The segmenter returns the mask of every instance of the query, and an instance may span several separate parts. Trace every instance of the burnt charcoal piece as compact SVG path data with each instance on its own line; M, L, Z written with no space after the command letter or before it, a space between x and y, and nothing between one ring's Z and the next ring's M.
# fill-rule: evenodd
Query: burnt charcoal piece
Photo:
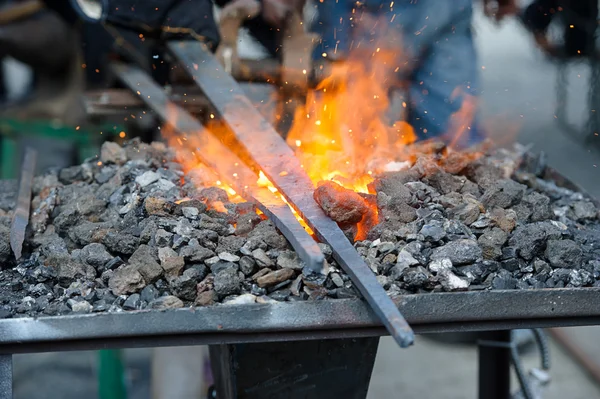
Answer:
M197 285L206 275L206 268L202 269L198 268L190 268L183 272L182 276L178 277L171 281L171 288L174 295L182 299L189 301L194 301L197 294Z
M314 199L321 207L326 214L333 220L342 225L349 225L358 223L368 211L368 206L365 200L358 194L351 190L346 189L336 183L329 181L324 182L320 182L313 194Z
M113 260L113 256L109 253L103 245L99 243L92 243L82 248L80 258L82 261L96 268L100 271L104 270L106 264Z
M413 290L426 287L429 283L431 275L424 267L420 266L414 268L410 268L405 272L403 276L403 280L406 285L406 287Z
M500 179L504 178L504 173L501 168L497 166L492 164L485 159L481 159L466 167L466 176L471 180L476 183L483 188L486 189L492 185Z
M459 239L461 240L452 241L441 247L434 249L431 258L433 260L437 260L447 258L451 261L453 265L461 265L473 263L482 258L483 253L476 241L467 239Z
M276 271L272 271L262 276L257 278L256 281L259 287L264 288L274 286L282 282L290 279L294 277L294 271L291 269L281 269Z
M128 265L118 268L109 280L108 284L113 294L118 295L129 294L137 292L146 286L146 283L140 273L135 266Z
M221 271L214 275L214 289L217 294L221 296L225 296L235 294L239 294L241 290L241 283L242 281L237 271L231 268L229 268Z
M199 194L200 201L211 203L212 202L222 202L220 203L230 202L226 191L220 188L216 187L206 188L201 190Z
M380 215L387 221L403 223L409 223L417 219L417 213L415 209L406 203L404 199L400 196L390 197L386 194L382 192L377 194L377 203Z
M107 141L103 144L101 148L100 159L103 164L114 164L121 165L127 162L127 154L125 149L124 149L116 143Z
M494 208L489 212L490 218L494 223L497 226L503 230L508 233L512 232L516 226L518 217L516 212L512 209L506 210L499 208Z
M162 275L163 269L158 263L155 255L156 250L146 245L140 245L138 249L133 253L129 260L130 265L136 268L147 284L152 283L159 279Z
M501 262L501 267L505 270L509 271L510 272L518 272L521 268L521 262L523 262L519 259L514 258L506 260L505 260Z
M193 245L187 245L179 250L179 255L183 257L185 261L191 263L195 263L202 262L211 257L215 255L214 251L203 247L199 245L191 246Z
M199 292L197 297L193 304L196 306L209 306L214 304L218 299L218 297L214 290L210 290L203 292Z
M472 264L474 265L458 266L456 270L457 275L467 278L472 284L478 285L483 283L488 277L492 273L496 272L499 268L499 264L494 261L483 261L483 262Z
M148 308L153 309L161 310L166 309L172 309L181 308L185 305L180 299L174 296L164 296L156 299L148 304Z
M484 232L484 234L479 237L478 242L482 249L484 258L490 260L495 260L499 258L503 255L502 246L507 242L508 236L506 232L499 228L495 227L496 228L489 229Z
M86 181L92 177L85 171L83 167L78 165L79 166L74 166L65 168L60 171L59 176L59 181L64 184L71 184L80 181Z
M304 264L300 259L296 253L292 251L282 251L277 258L277 265L282 268L287 268L298 271L302 271Z
M515 247L511 247L510 246L502 248L502 254L501 258L502 260L506 260L514 258L517 256L517 250Z
M218 273L222 271L228 269L233 269L236 273L239 269L239 268L238 264L221 260L210 266L211 272L216 275Z
M6 226L0 224L0 265L4 266L8 264L9 260L12 260L12 251L10 247L10 229Z
M139 238L129 234L123 234L113 230L107 232L103 239L103 243L110 252L126 255L132 255L139 246Z
M123 309L126 310L137 310L141 308L141 303L140 294L135 293L135 294L130 295L124 303L123 305Z
M542 253L546 246L546 242L550 239L560 239L562 235L561 230L550 222L537 222L518 227L517 228L509 239L509 245L515 247L519 255L526 260L530 260Z
M453 208L448 211L449 217L457 220L464 223L464 224L469 225L475 222L479 218L480 214L480 207L473 203L466 202L468 203L463 203Z
M433 220L423 226L420 231L420 234L422 234L426 241L438 242L446 237L446 232L444 228L443 222L435 220Z
M256 270L256 263L253 258L252 258L248 256L244 256L240 258L239 266L241 271L247 276L252 275Z
M463 177L456 176L442 171L438 171L432 175L427 178L427 183L438 191L443 194L448 194L452 192L459 192L463 186L466 179Z
M571 210L573 214L574 219L579 222L583 222L583 221L596 219L598 215L598 210L592 202L588 201L578 201L571 204Z
M488 187L481 198L481 202L488 208L495 208L493 207L506 208L515 205L521 200L527 187L512 180L504 179L496 182Z
M49 257L46 261L46 265L53 267L57 270L57 278L60 285L64 287L68 287L73 282L79 279L93 280L96 276L96 272L91 266L83 264L76 260L64 255L57 255L59 256Z
M369 191L374 194L384 193L387 197L395 197L404 203L409 203L412 198L412 194L409 188L404 185L404 178L398 178L396 174L389 174L378 178L369 184ZM414 172L407 172L409 175L414 176Z
M149 304L149 303L158 298L160 294L158 290L152 285L148 285L141 291L140 296L140 300Z
M512 277L508 276L496 276L492 281L492 288L498 290L507 290L516 289L518 280Z
M547 244L545 254L551 266L555 268L571 268L580 267L583 259L582 257L583 252L580 246L575 242L571 240L549 240Z
M550 207L550 199L545 195L536 192L532 192L526 195L525 195L522 202L528 207L531 213L530 218L531 221L534 222L550 219L554 216Z

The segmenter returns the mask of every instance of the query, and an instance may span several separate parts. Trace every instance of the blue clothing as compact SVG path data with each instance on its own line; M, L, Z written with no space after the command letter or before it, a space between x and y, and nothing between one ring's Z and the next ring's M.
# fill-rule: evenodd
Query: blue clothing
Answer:
M321 36L322 40L313 53L314 60L322 59L324 53L333 58L344 57L359 45L368 46L370 42L363 37L357 37L358 31L354 24L364 11L386 22L387 27L379 23L369 31L371 35L381 32L389 37L391 32L403 38L397 42L398 53L409 59L410 75L400 77L410 80L409 94L410 100L409 120L420 140L438 136L453 130L450 117L460 109L468 95L478 96L478 71L471 24L472 12L472 0L386 0L364 0L359 9L355 0L323 0L316 2L318 16L312 29ZM470 142L478 141L479 135L474 120L466 134Z

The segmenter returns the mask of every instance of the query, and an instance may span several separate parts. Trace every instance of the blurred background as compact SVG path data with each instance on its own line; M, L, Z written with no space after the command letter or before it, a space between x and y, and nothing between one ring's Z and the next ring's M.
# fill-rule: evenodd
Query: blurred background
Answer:
M514 19L498 24L491 22L478 10L474 23L483 87L482 106L485 123L492 135L508 142L515 141L531 145L534 152L545 151L550 164L599 199L600 137L586 134L585 122L593 111L588 100L590 91L598 91L600 87L588 65L581 61L558 63L548 58L536 47L531 35ZM405 398L475 398L477 386L477 351L474 345L460 344L450 345L419 336L416 343L411 349L401 351L389 338L382 338L368 398L377 399L400 397ZM97 398L96 357L93 352L73 352L15 356L15 398L22 399L62 398ZM543 398L600 398L600 387L558 344L552 343L552 381ZM125 350L129 396L133 399L150 397L151 349ZM4 81L9 98L15 98L26 91L33 74L25 67L11 59L3 61ZM565 329L600 367L600 328ZM50 144L54 150L45 152L40 167L70 163L72 151L68 144L44 143L34 140L34 144L47 149ZM241 52L260 57L261 50L246 36ZM556 110L559 103L565 106L567 119L574 125L567 127L557 122ZM530 351L524 356L527 366L539 363L537 351Z

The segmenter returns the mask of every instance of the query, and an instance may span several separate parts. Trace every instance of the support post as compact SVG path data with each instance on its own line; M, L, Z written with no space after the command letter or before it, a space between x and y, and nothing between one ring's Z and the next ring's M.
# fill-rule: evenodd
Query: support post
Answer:
M4 354L0 356L0 399L12 399L13 395L13 391L12 387L13 383L13 375L12 354Z
M479 399L510 399L510 375L511 359L510 350L511 334L510 330L482 332L478 341L479 349Z
M299 399L329 399L333 398L362 399L366 398L379 340L377 336L372 338L317 340L254 344L216 345L210 347L211 362L218 399L274 399L278 398Z

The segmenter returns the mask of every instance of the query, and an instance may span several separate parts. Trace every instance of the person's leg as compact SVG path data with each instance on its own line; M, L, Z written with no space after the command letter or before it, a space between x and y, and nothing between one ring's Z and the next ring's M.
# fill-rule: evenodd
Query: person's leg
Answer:
M413 127L419 139L442 137L449 143L457 145L469 145L481 140L481 133L477 122L478 70L476 53L471 25L472 10L470 2L458 12L448 16L447 26L441 26L437 37L427 46L422 46L425 50L418 67L413 73L409 92L410 100L409 122Z

